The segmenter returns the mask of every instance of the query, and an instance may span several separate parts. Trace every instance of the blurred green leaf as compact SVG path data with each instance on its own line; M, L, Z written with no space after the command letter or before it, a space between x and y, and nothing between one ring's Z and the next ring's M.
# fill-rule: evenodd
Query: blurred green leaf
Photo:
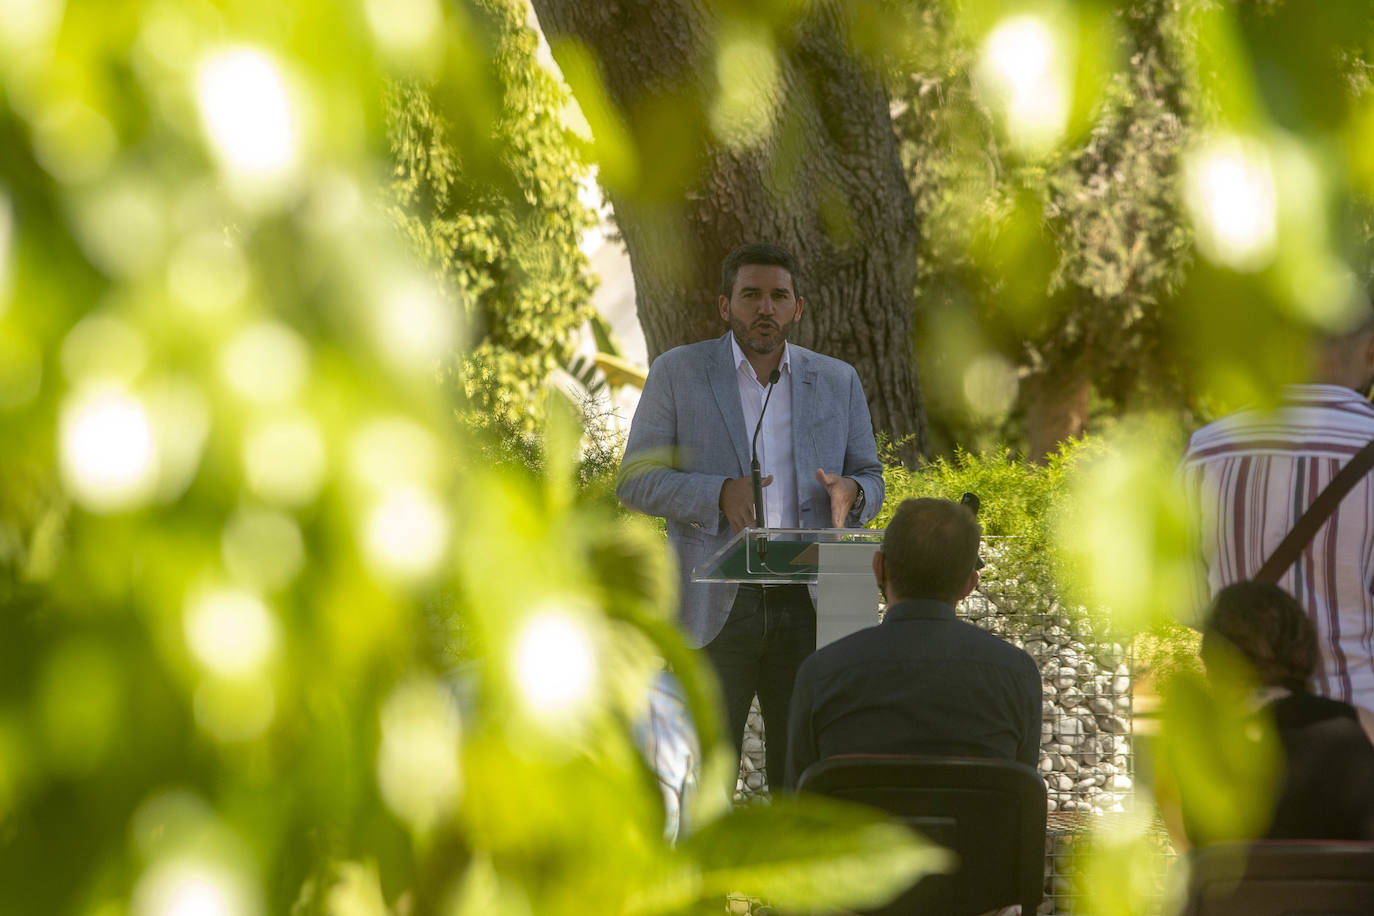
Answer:
M947 871L953 864L950 854L872 809L816 797L806 796L795 798L776 798L767 806L742 806L693 834L681 848L697 865L692 881L697 896L722 896L731 892L760 897L786 909L805 908L817 911L882 904L924 874ZM655 912L669 908L660 900L632 911Z
M687 192L706 166L748 167L757 147L771 194L786 195L803 170L801 106L769 94L806 90L791 68L811 6L790 0L719 6L728 29L701 35L701 65L619 107L583 46L557 47L567 89L547 65L524 6L511 0L185 4L134 1L107 7L29 4L0 23L0 717L0 912L152 912L192 886L219 908L247 912L665 913L716 908L727 893L813 910L876 903L944 858L875 815L804 799L725 811L735 756L720 731L715 680L673 624L676 574L658 526L624 519L611 490L621 445L603 415L543 403L545 378L568 361L592 291L582 236L595 217L579 196L592 159L604 186L663 234L669 275L690 268ZM1304 374L1306 334L1344 319L1365 270L1351 192L1373 186L1367 4L1345 4L1318 17L1300 3L885 4L855 0L824 7L872 72L884 74L922 236L914 250L935 389L949 406L950 460L888 471L890 497L978 492L1007 573L1110 606L1123 629L1153 628L1183 611L1192 554L1171 474L1182 414L1273 396L1276 383ZM1274 774L1272 735L1182 676L1166 707L1164 751L1208 836L1248 836ZM1194 255L1195 212L1183 218L1180 161L1194 139L1215 132L1254 139L1274 165L1274 257L1246 273ZM1006 18L1029 13L1053 20L1070 99L1059 145L1026 159L975 85L983 39ZM668 664L681 682L703 746L702 794L687 804L700 831L675 848L665 840L660 790L633 737L648 683ZM1067 367L1090 378L1105 435L1028 466L1017 459L1018 380ZM1145 869L1121 863L1149 851L1139 831L1106 846L1087 872L1105 911L1136 912ZM852 201L822 189L814 198L837 239L862 228ZM704 143L716 97L718 126L744 134L742 160L718 164ZM1170 407L1175 420L1110 425L1111 413L1148 403ZM419 683L427 699L413 718L398 698ZM992 449L953 451L972 428Z
M1263 835L1273 815L1273 806L1282 770L1282 752L1273 724L1263 713L1252 714L1246 695L1215 690L1191 672L1181 672L1161 690L1165 703L1157 758L1165 771L1162 777L1181 802L1190 840L1197 845L1248 840ZM1217 680L1224 682L1227 676L1213 673Z

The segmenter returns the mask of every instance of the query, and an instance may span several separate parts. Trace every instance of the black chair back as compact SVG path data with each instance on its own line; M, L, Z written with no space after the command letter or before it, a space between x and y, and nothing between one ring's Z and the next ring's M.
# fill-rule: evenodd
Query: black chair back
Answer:
M1189 854L1190 871L1188 900L1181 916L1374 916L1374 843L1338 841L1261 841L1250 844L1221 844L1200 848Z
M893 755L854 755L826 758L808 767L799 780L798 790L866 804L887 811L934 842L953 851L959 859L954 874L926 876L884 908L867 912L884 916L972 916L1019 902L1024 914L1034 914L1043 894L1046 814L1046 789L1038 772L1023 764L1004 760Z

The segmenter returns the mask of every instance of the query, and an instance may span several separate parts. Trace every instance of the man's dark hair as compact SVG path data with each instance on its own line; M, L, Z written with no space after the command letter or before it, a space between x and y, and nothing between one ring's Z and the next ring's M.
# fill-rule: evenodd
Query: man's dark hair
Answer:
M794 297L801 299L799 266L795 257L786 249L778 245L769 243L750 243L735 247L726 257L722 263L722 295L728 299L732 297L736 277L740 268L746 265L761 265L782 267L789 272L792 283Z
M883 546L885 573L897 597L904 599L924 598L955 602L962 596L970 576L976 568L981 529L973 513L965 505L944 499L920 498L903 500L887 525Z
M1275 584L1246 581L1226 586L1215 596L1203 628L1202 655L1215 657L1219 644L1241 654L1254 669L1263 685L1284 687L1295 692L1304 692L1317 663L1317 637L1314 625L1303 608L1293 596Z

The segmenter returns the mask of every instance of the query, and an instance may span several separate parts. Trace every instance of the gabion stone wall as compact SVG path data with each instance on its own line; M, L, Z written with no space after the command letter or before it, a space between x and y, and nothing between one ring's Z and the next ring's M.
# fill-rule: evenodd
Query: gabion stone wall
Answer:
M736 789L736 800L767 794L769 790L766 771L763 721L756 696L748 714L740 766Z
M1040 770L1047 784L1049 812L1090 812L1098 815L1123 811L1132 787L1133 759L1131 740L1132 686L1128 653L1123 643L1113 639L1104 621L1080 613L1066 614L1055 603L1043 612L1009 615L1002 610L1006 605L981 589L963 601L959 610L962 617L1026 650L1041 669L1043 695Z

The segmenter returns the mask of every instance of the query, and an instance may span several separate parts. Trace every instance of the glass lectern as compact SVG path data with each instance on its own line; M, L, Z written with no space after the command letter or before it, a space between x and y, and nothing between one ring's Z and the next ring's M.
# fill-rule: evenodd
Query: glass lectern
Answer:
M800 583L811 585L817 609L817 648L857 630L877 624L879 596L872 568L872 555L880 548L884 533L882 529L769 529L747 528L735 535L724 547L693 570L693 581L732 583L775 584Z

